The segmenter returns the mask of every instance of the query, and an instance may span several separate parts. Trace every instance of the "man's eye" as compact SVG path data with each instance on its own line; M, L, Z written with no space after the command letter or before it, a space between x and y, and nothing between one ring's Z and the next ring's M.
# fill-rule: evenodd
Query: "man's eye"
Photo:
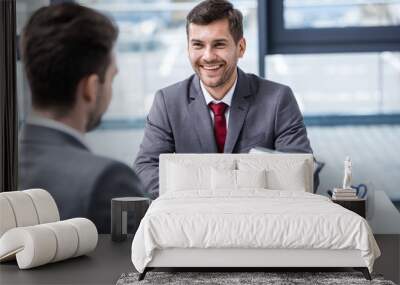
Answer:
M217 43L215 46L215 47L220 48L224 48L226 45L223 43Z
M191 45L195 48L201 48L202 46L202 44L198 43L194 43Z

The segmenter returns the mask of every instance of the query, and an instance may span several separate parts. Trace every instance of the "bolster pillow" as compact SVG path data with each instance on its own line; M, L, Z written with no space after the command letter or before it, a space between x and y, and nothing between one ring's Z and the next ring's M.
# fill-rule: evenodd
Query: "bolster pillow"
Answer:
M90 220L83 218L72 219L50 223L10 229L0 238L0 261L4 261L16 258L20 269L26 269L78 256L83 255L95 249L98 239L98 235L96 227Z
M60 218L57 206L51 195L46 191L42 189L29 189L31 190L20 191L4 192L0 193L0 237L9 230L16 227L22 227L59 221Z

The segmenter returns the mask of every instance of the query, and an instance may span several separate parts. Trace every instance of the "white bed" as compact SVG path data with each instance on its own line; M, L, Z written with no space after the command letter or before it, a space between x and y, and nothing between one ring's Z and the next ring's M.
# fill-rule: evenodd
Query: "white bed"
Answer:
M142 273L141 279L149 269L156 267L294 267L348 267L361 268L366 278L370 278L374 260L381 254L367 222L356 214L333 203L326 197L312 194L313 157L307 154L166 154L160 156L160 197L153 202L141 223L132 244L132 261L137 270Z

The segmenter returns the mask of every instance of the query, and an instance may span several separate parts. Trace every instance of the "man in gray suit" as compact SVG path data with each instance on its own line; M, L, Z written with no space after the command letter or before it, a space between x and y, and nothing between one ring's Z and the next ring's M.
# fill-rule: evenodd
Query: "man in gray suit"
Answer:
M259 146L284 152L312 152L301 113L292 92L289 87L260 78L253 74L247 74L237 67L238 60L245 54L246 42L243 36L242 14L227 1L217 0L208 0L202 2L192 9L187 17L187 33L189 58L195 73L187 79L158 91L147 119L144 136L135 164L135 169L151 196L158 197L158 172L159 154L164 153L245 153L254 147Z
M21 44L24 66L31 89L33 115L22 129L20 136L19 175L19 189L42 188L50 192L59 207L61 219L77 217L86 217L93 221L100 233L110 233L110 201L112 197L131 196L143 196L141 182L132 169L120 162L93 154L84 140L84 133L97 126L111 99L113 79L117 72L113 47L119 31L108 18L94 10L70 3L66 3L42 8L33 14L24 30Z

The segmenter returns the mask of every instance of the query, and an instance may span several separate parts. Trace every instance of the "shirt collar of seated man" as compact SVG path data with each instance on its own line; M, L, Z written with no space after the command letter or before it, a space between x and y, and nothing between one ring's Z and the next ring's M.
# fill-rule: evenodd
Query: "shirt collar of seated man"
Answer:
M237 77L235 81L235 82L223 97L221 100L217 100L213 98L201 80L200 83L201 89L205 99L207 105L211 104L209 103L213 103L217 104L222 102L226 104L229 108L231 105L231 104L234 92L237 82Z

